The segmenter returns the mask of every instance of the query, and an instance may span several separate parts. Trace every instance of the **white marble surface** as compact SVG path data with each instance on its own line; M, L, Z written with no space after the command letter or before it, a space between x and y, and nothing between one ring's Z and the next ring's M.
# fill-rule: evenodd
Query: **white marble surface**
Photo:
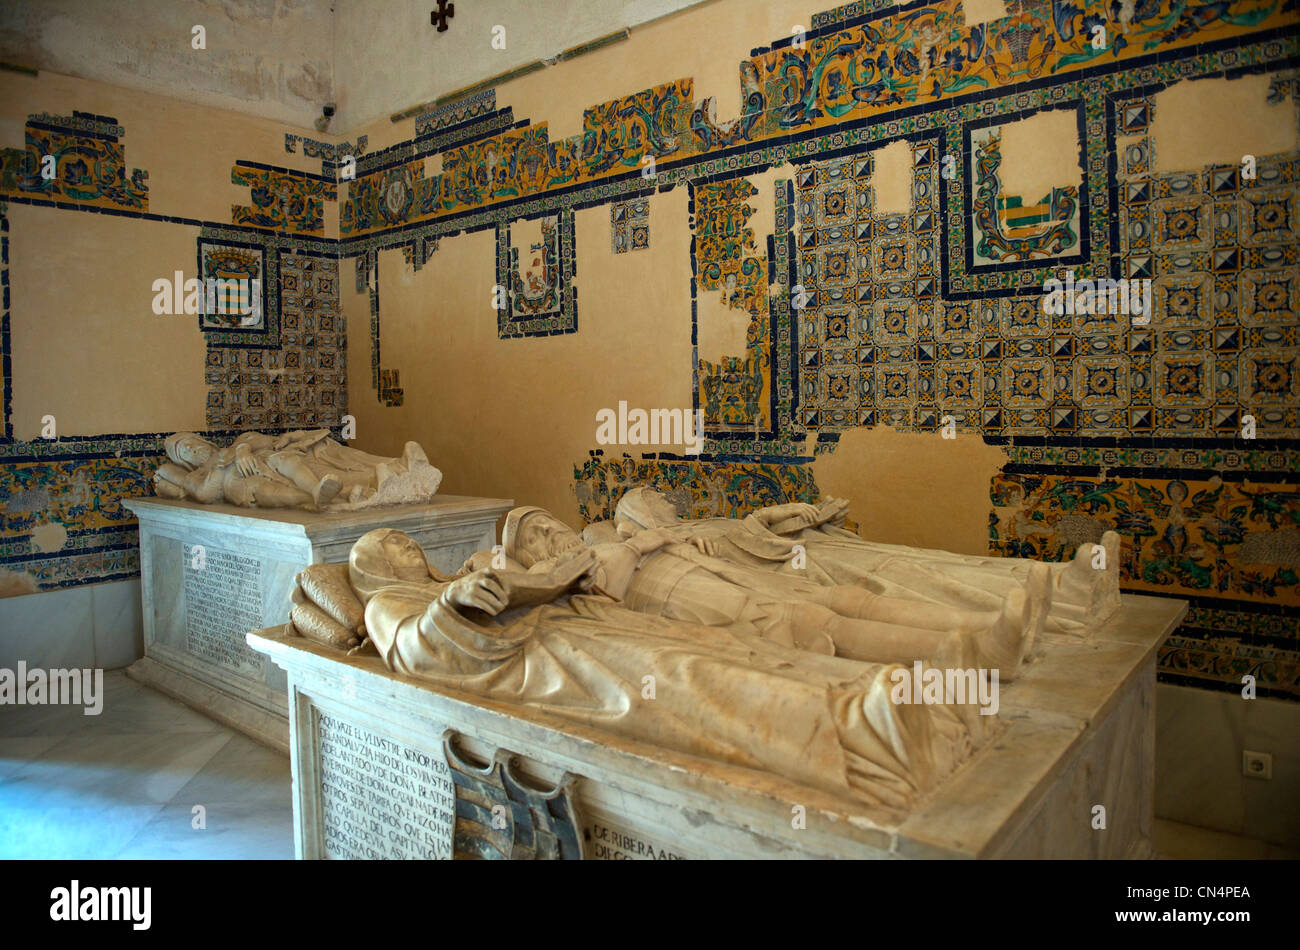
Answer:
M281 859L293 856L291 791L288 760L125 678L120 672L106 676L106 695L113 697L100 718L70 717L59 707L37 707L26 721L26 735L14 736L9 716L0 716L0 824L11 810L31 811L27 827L18 827L16 836L0 838L0 857L61 856L70 858ZM79 772L86 761L47 755L68 737L71 724L88 726L79 736L161 733L224 734L231 738L164 805L117 803L106 806L76 795L65 797L65 804L48 812L27 808L15 788L39 791L31 782L12 787L6 780L38 763L45 781L62 785L62 771ZM1298 859L1300 850L1158 818L1154 824L1157 856L1169 859ZM201 833L191 827L193 803L208 802L208 828ZM588 828L599 832L604 817L588 812Z
M1238 691L1219 692L1161 683L1157 689L1157 759L1156 814L1165 819L1300 849L1300 704L1271 699L1245 700ZM1273 755L1273 777L1269 780L1247 777L1242 772L1242 753L1245 749Z
M1069 638L1045 638L1040 659L1002 693L1002 733L909 813L865 806L769 774L684 755L548 716L543 711L431 686L390 673L376 657L346 657L298 637L283 639L275 629L249 634L249 643L285 666L290 675L296 842L300 857L321 855L318 716L328 713L419 749L448 727L464 737L463 745L482 760L501 748L521 757L525 773L550 784L566 771L580 777L576 788L582 814L602 817L680 854L705 857L1117 857L1149 855L1152 827L1154 651L1183 616L1185 603L1161 598L1126 596L1120 610L1083 646ZM1090 828L1090 807L1106 803L1111 817L1106 833ZM793 829L790 815L795 804L806 809L806 828Z
M92 585L92 618L94 638L95 665L104 669L117 669L126 667L143 655L143 633L141 611L140 582L138 577L123 581Z
M103 714L90 718L69 707L47 706L7 709L0 717L0 858L104 859L109 858L285 858L293 856L289 763L285 757L116 672L106 674ZM194 804L206 808L206 830L192 825Z
M131 675L266 743L287 750L288 723L285 674L266 659L249 651L242 637L249 630L287 622L295 576L310 563L346 561L354 540L376 527L395 527L405 531L426 549L431 562L444 571L456 570L470 553L493 546L497 519L513 506L511 500L439 495L429 504L340 513L249 509L156 498L124 500L140 521L142 621L145 657L131 667ZM214 565L227 555L247 560L251 566L214 599L229 603L247 592L249 620L239 619L234 613L210 615L190 611L186 591L187 575L197 591L210 581L190 568L197 545ZM222 644L220 650L205 655L190 641L191 624L215 620L214 642Z
M92 668L95 664L95 644L91 586L87 585L0 599L0 667L13 669L21 659L31 667L50 668Z
M1157 855L1160 859L1175 860L1300 860L1300 851L1266 842L1158 818L1155 823L1155 835Z
M130 665L143 654L139 579L130 579L61 589L0 599L0 667L13 668L20 659L30 667L51 668L92 668L117 669Z

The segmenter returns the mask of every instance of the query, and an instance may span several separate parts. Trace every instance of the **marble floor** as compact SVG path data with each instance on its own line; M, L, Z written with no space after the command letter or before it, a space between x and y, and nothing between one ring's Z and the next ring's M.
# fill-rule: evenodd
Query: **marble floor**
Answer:
M103 713L86 717L79 706L0 707L0 858L60 858L293 859L290 771L288 758L115 671L105 674ZM1163 858L1298 858L1300 854L1269 844L1175 822L1156 821L1156 847ZM195 806L202 806L206 828L195 828Z
M0 709L0 858L124 858L293 859L290 765L288 758L115 671L105 674L103 713L86 717L79 706L5 706ZM202 806L206 828L196 828L196 806Z

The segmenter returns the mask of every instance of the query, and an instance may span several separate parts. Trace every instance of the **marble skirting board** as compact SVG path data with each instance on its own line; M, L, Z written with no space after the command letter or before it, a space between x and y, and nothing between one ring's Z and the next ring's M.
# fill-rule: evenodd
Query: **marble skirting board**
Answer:
M541 712L433 687L390 673L376 657L349 657L273 628L248 634L248 644L286 670L289 686L296 851L299 858L358 857L749 858L1124 858L1150 855L1153 822L1155 653L1186 612L1185 601L1125 595L1121 609L1087 639L1045 635L1021 678L1002 687L998 736L907 813L877 810L762 773L684 755L558 720ZM794 828L795 806L803 806L806 825ZM1104 808L1104 827L1098 827L1097 805Z
M289 751L287 685L284 673L263 656L249 649L243 636L250 630L286 622L295 575L310 563L345 562L356 538L377 527L402 529L424 547L433 565L442 571L456 571L470 554L494 545L496 521L514 505L510 500L438 495L428 504L336 513L289 510L258 510L163 499L131 499L123 502L139 519L142 617L145 655L128 668L128 674L263 742Z

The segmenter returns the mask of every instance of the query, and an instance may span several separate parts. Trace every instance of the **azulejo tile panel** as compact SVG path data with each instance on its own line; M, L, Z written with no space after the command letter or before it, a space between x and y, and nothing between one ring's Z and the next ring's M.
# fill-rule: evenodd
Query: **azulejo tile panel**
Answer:
M336 427L347 410L346 330L339 303L337 258L279 253L279 337L274 346L257 347L208 346L205 376L208 384L207 423L213 429L262 429Z
M1000 179L1002 129L991 125L972 132L970 140L971 236L978 236L972 249L972 267L988 267L1011 262L1078 257L1081 250L1079 189L1072 185L1052 188L1049 194L1039 197L1007 194Z
M932 139L911 143L913 194L920 198L911 213L877 213L873 186L874 156L866 152L802 165L796 174L797 262L801 306L796 309L799 341L799 393L794 417L808 430L837 431L884 422L902 428L937 425L940 403L964 415L982 405L984 367L978 363L976 311L970 303L939 303L938 180L940 162Z
M498 304L498 333L501 338L556 335L575 332L577 328L577 289L574 285L575 265L573 210L567 209L558 213L540 216L540 239L523 247L514 247L509 223L497 227L497 291L494 303Z
M0 447L13 441L12 410L12 373L10 325L9 234L8 205L0 200L0 419L3 423L0 433Z
M579 508L584 524L612 518L616 503L628 489L642 485L649 485L666 494L677 508L680 515L687 518L742 517L763 506L800 501L815 501L819 495L810 466L745 462L615 458L594 451L586 461L574 465L574 480Z
M488 89L470 96L461 98L418 115L415 120L415 130L417 136L429 135L488 115L496 110L495 89Z
M1155 434L1230 435L1240 430L1247 415L1271 436L1295 437L1300 431L1296 352L1300 330L1300 260L1296 246L1300 228L1294 205L1300 154L1259 156L1255 178L1244 181L1237 166L1208 166L1188 172L1164 174L1121 172L1117 223L1124 275L1152 281L1153 319L1149 329L1117 325L1109 330L1129 357L1130 371L1137 385L1129 405L1130 421ZM1144 99L1139 107L1146 118L1153 114L1150 102ZM1136 108L1120 99L1121 115Z
M39 527L57 522L74 532L93 532L122 526L133 522L133 516L119 505L119 498L149 494L152 474L161 457L140 456L121 458L66 458L30 459L5 465L0 470L0 538L7 542L20 538L28 538Z
M323 176L248 162L239 162L232 170L231 183L249 188L252 205L232 205L232 224L266 228L289 233L324 236L324 201L338 201L337 184Z
M611 221L611 246L613 254L623 254L635 251L648 249L650 241L650 207L648 198L642 197L620 202L615 202L610 205Z
M990 493L997 513L990 544L993 553L1057 561L1072 555L1077 544L1096 542L1103 530L1117 530L1123 538L1122 575L1125 588L1183 595L1257 600L1293 607L1300 604L1300 486L1292 484L1165 478L1015 475L996 477Z
M285 153L297 154L297 144L302 143L302 154L309 157L320 158L325 161L336 163L346 156L352 156L358 158L365 153L368 143L368 137L364 135L358 137L355 142L344 142L336 145L315 140L286 132L285 139Z
M1190 598L1192 607L1185 623L1159 652L1159 671L1174 681L1225 689L1241 689L1243 675L1254 675L1263 696L1300 697L1300 620L1300 486L1292 482L1227 481L1220 478L1068 476L1046 472L1041 474L1007 474L996 477L991 487L990 553L1058 561L1073 554L1076 545L1095 542L1104 530L1116 530L1122 535L1121 582L1126 590Z
M199 329L248 334L264 332L267 326L265 285L267 278L265 247L257 244L235 244L199 240L199 278L206 289L208 281L234 283L232 293L219 292L220 283L215 283L210 308L206 293L199 317Z
M12 594L127 578L138 574L138 542L133 515L119 504L122 498L152 494L152 472L162 460L160 436L127 436L96 439L65 439L0 445L0 587Z
M1234 0L1187 9L1181 0L1160 0L1132 9L1103 0L1052 6L1044 0L1016 0L1002 19L966 27L960 0L946 0L883 16L864 11L860 23L831 18L799 48L788 41L741 62L741 116L719 123L710 97L696 103L691 79L674 80L584 111L582 132L567 140L551 142L545 123L505 131L445 153L442 173L419 198L403 209L404 222L415 223L627 173L653 157L660 165L744 145L780 144L795 132L816 131L919 105L941 114L943 104L980 92L1033 81L1070 78L1084 70L1117 69L1130 60L1182 51L1193 53L1198 45L1282 29L1294 18L1284 4ZM392 226L372 197L377 188L358 179L345 202L341 234L358 235ZM1105 30L1109 41L1098 48L1092 40L1096 26ZM909 117L911 128L925 127Z
M404 392L400 386L398 370L381 368L379 269L378 248L373 248L357 258L355 264L356 291L367 293L369 306L371 384L381 404L387 407L401 406L404 402ZM409 258L414 266L416 250L413 244L404 246L404 258ZM415 244L421 243L424 239L416 238Z
M1236 692L1241 691L1248 675L1254 678L1256 695L1263 698L1294 699L1300 692L1300 651L1290 649L1246 643L1234 638L1214 636L1215 627L1201 632L1192 630L1186 625L1162 645L1158 654L1158 669L1163 680Z
M710 436L717 437L730 430L757 431L771 426L771 320L769 310L769 272L767 255L758 249L753 229L747 223L756 211L749 201L758 190L744 177L695 185L692 195L694 238L694 294L720 294L726 306L749 314L745 353L712 361L699 359L696 370L699 381L698 404L704 411L705 426Z
M34 197L71 203L78 206L148 210L148 173L140 169L128 170L124 156L123 128L111 117L75 112L69 117L40 114L31 115L26 124L26 149L0 148L0 195Z
M872 213L870 156L856 155L808 164L799 171L799 271L809 299L799 313L801 348L798 420L809 429L835 430L882 421L901 428L936 428L943 414L987 436L1234 436L1249 414L1271 438L1300 435L1300 362L1298 356L1300 277L1295 244L1272 243L1268 235L1292 233L1292 212L1278 183L1296 181L1300 155L1260 157L1257 180L1222 186L1217 199L1201 192L1216 178L1216 168L1142 178L1142 188L1117 188L1119 242L1130 280L1149 280L1150 314L1146 323L1118 313L1048 313L1041 285L1026 293L969 299L941 292L933 230L916 229L941 219L935 198L925 201L908 220ZM933 163L928 140L912 144L918 174ZM934 196L938 178L919 180L913 194ZM1257 206L1267 223L1263 239L1253 223ZM848 200L849 181L856 181L858 197ZM1220 226L1210 229L1210 205Z

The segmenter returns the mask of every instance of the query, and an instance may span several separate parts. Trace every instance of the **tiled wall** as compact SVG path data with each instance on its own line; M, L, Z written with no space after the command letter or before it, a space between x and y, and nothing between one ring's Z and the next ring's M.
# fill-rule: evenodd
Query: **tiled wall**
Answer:
M3 435L0 439L0 596L19 595L139 576L138 542L134 518L119 504L122 498L152 495L151 475L162 459L162 432L66 436L29 440L15 439L12 403L11 329L14 322L40 319L40 302L14 297L10 282L10 205L134 218L162 228L199 228L193 275L260 278L263 296L260 322L238 327L193 316L206 341L207 428L194 426L218 441L250 427L271 432L339 425L347 404L345 332L338 305L338 260L334 241L321 239L324 199L336 199L335 185L318 175L243 161L231 170L232 181L250 188L251 206L232 206L230 222L215 222L150 212L148 172L127 165L125 148L130 133L112 117L75 112L71 116L31 115L26 125L26 148L0 148L0 284L3 290L3 313L0 317L0 370L3 374ZM118 246L102 251L129 261L133 249ZM44 157L54 157L53 176L42 175ZM122 387L139 384L124 377Z
M817 16L801 44L786 38L740 63L741 114L726 123L691 79L667 77L653 88L587 108L578 135L551 142L542 115L523 123L480 98L471 117L433 113L417 121L415 138L367 155L342 201L340 251L344 257L466 231L496 229L498 282L509 294L498 319L501 337L578 333L575 270L604 251L573 246L563 224L576 209L609 205L611 255L629 251L629 211L647 196L688 188L692 255L691 317L706 294L750 317L745 347L720 360L683 354L710 437L701 457L607 457L600 449L572 467L579 512L588 520L606 516L621 487L643 480L661 484L686 512L739 513L772 500L815 497L808 447L832 454L843 432L875 425L937 435L945 419L1003 449L1008 463L988 487L988 552L1059 560L1112 527L1125 536L1122 568L1126 589L1189 598L1194 612L1161 654L1162 676L1174 681L1233 690L1251 673L1263 694L1299 699L1300 507L1296 443L1300 384L1299 153L1259 155L1255 178L1187 156L1184 171L1156 172L1150 137L1158 93L1181 80L1266 73L1274 100L1295 100L1296 11L1254 1L1190 6L1162 0L1128 10L1105 1L1068 5L1012 0L1003 19L967 27L959 3L853 4ZM1023 195L1000 177L1008 128L1036 117L1055 119L1080 175ZM1043 312L1044 281L1074 277L1151 280L1153 319L1148 326L1124 316ZM882 148L901 140L911 156L910 211L878 209L874 164ZM544 241L532 249L511 246L512 223L542 220ZM752 227L759 196L776 208L770 234ZM425 176L424 156L442 155L442 174ZM775 169L775 193L760 196L757 181ZM1240 437L1247 412L1259 425L1252 441ZM653 241L675 223L655 218ZM520 271L521 251L541 263Z
M648 480L666 487L685 512L735 514L774 500L816 498L813 454L834 453L844 432L881 425L937 437L945 418L1006 452L1006 467L988 486L988 551L1058 559L1112 527L1123 533L1125 588L1192 599L1193 614L1160 656L1164 678L1226 690L1255 674L1261 694L1300 699L1297 408L1300 398L1299 153L1259 155L1255 178L1189 156L1178 171L1157 171L1150 132L1160 92L1181 81L1267 74L1275 100L1296 102L1297 13L1279 1L1068 3L1010 0L1005 18L967 27L959 0L893 6L857 2L814 17L804 38L784 38L739 62L740 114L726 121L692 79L665 75L654 87L586 108L578 134L552 142L544 114L520 120L490 92L414 118L407 140L373 150L363 141L334 147L289 135L285 150L321 159L320 174L242 160L230 174L249 194L227 221L204 221L196 258L259 269L265 278L264 325L242 329L207 327L208 425L214 430L336 424L348 401L338 280L351 276L369 301L369 379L351 379L352 395L398 413L408 401L398 375L402 354L380 353L381 308L379 251L401 248L411 269L436 266L439 239L488 231L499 302L494 319L501 345L547 348L549 338L578 335L580 261L641 260L675 228L689 229L691 281L676 319L693 327L706 296L749 320L743 346L720 359L673 353L707 422L701 457L612 458L595 449L568 470L583 518L604 517L623 486ZM129 525L115 512L115 494L144 491L157 439L6 446L5 567L32 571L43 587L73 583L73 571L30 550L31 521L58 515L97 562L81 579L131 574ZM56 193L33 176L39 145L0 156L0 192L10 200L148 215L147 175L126 169L111 119L34 117L28 136L62 135L69 163ZM1077 277L1152 280L1153 322L1043 312L1041 287L1068 270ZM1004 177L1005 145L1015 124L1040 119L1071 131L1061 145L1077 162L1079 176L1027 194ZM909 211L880 202L877 160L895 142L910 155ZM78 471L112 458L126 487L92 495L94 515L71 502ZM576 247L575 213L608 206L610 233L600 247ZM650 201L680 187L689 195L689 221L649 220ZM334 183L346 155L355 157L356 181ZM90 175L72 157L88 148L99 158ZM1247 412L1259 422L1255 440L1240 438ZM61 470L41 463L53 451L69 453ZM755 211L759 202L774 209L770 233ZM337 213L339 240L324 237Z

